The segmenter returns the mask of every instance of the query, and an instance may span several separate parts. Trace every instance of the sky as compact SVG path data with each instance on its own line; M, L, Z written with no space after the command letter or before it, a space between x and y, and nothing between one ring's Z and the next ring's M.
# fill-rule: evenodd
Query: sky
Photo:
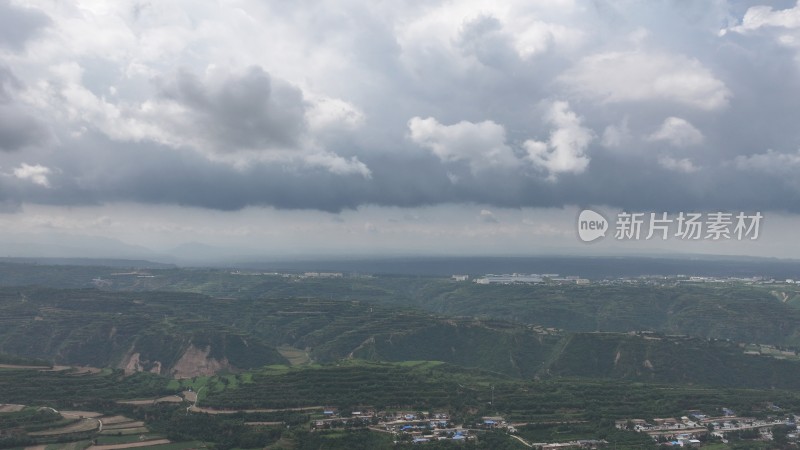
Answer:
M270 257L306 255L531 255L544 254L709 253L796 258L800 253L800 49L800 3L723 1L420 1L112 1L0 0L0 255L72 256L199 255ZM764 216L758 240L615 240L611 235L587 245L578 238L576 218L587 207L612 219L621 212L668 213L759 212Z

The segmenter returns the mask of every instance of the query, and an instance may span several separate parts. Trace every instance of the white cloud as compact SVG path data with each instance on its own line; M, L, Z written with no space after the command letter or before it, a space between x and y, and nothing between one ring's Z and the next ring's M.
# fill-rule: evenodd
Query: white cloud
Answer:
M53 171L49 168L38 164L34 165L30 165L23 162L21 165L13 170L13 175L19 179L23 180L27 180L35 184L45 187L50 187L50 183L48 177Z
M661 166L667 169L683 173L692 173L698 171L699 169L690 159L686 158L677 159L673 157L667 155L659 157L658 161Z
M784 46L789 47L800 47L800 36L796 36L788 34L783 34L777 37L778 43Z
M732 162L733 166L742 171L761 173L771 178L796 190L800 191L800 179L798 179L797 174L800 170L800 150L793 153L786 153L778 152L770 149L763 153L748 155L738 155Z
M26 219L26 224L30 229L39 228L46 228L64 231L76 231L106 229L122 225L105 214L98 217L84 218L79 218L58 214L54 215L40 214L34 214Z
M528 140L523 144L528 153L527 157L535 166L545 169L549 174L549 179L554 180L560 173L583 173L588 166L590 159L584 152L593 138L591 130L581 125L581 118L570 109L568 102L557 101L552 104L545 118L547 122L555 127L547 142Z
M54 120L70 126L74 133L81 134L81 130L88 126L100 131L112 139L120 141L137 141L145 139L177 144L177 138L165 131L159 121L149 120L147 116L157 110L152 103L145 101L141 104L125 102L120 100L110 101L103 96L96 95L83 84L84 69L76 61L50 66L47 80L39 83L26 94L26 100L39 108L54 116Z
M84 68L73 62L54 66L51 70L52 78L27 95L28 100L39 107L47 109L74 128L73 136L78 137L89 127L101 132L112 140L126 142L150 141L174 148L188 148L198 151L209 159L242 168L255 161L324 168L337 175L360 175L368 179L372 173L357 157L347 159L327 150L317 137L327 131L347 132L359 128L365 116L354 106L342 99L314 95L309 101L298 88L283 81L272 79L258 67L239 72L233 72L210 65L201 80L188 73L181 73L166 81L159 96L133 101L97 95L83 85ZM239 89L249 83L252 90Z
M632 135L628 123L628 118L626 117L618 124L613 124L606 127L601 138L601 145L607 148L619 148L631 141Z
M533 2L521 0L501 2L489 2L482 0L467 0L458 2L444 2L422 8L405 10L398 21L394 25L396 41L400 48L400 61L409 74L415 77L435 71L442 75L461 76L480 65L493 65L509 54L519 61L530 61L541 55L554 50L569 52L581 47L587 35L580 27L568 22L567 18L578 9L573 1L562 1Z
M794 153L781 153L770 149L763 153L748 155L740 155L735 158L733 162L736 168L743 170L753 170L775 174L780 174L790 172L793 176L795 171L800 169L800 150Z
M446 174L447 177L451 184L455 184L454 185L458 183L460 179L459 176L449 171Z
M719 35L723 36L730 32L746 35L751 35L760 32L772 37L779 45L797 50L800 49L800 0L794 7L776 11L772 6L766 5L753 6L748 9L742 19L740 24L720 30ZM800 62L800 52L796 58Z
M772 27L792 29L796 28L800 28L800 0L794 7L781 10L774 10L772 6L766 5L759 5L748 8L741 22L741 24L722 30L721 34L725 34L726 31L731 31L739 33L745 33L757 30L764 27Z
M501 168L516 168L529 164L546 172L551 181L555 180L560 173L583 173L588 166L590 159L584 152L594 137L592 131L582 125L582 119L570 109L568 102L555 101L550 106L544 118L553 128L547 141L526 140L523 144L525 155L519 158L506 142L506 132L503 126L492 121L475 123L464 121L451 125L443 125L434 118L412 118L408 123L410 139L417 144L427 148L443 162L467 162L473 173L492 167Z
M678 117L668 117L657 130L648 136L646 140L653 141L665 141L676 147L686 147L701 144L704 140L704 135L688 121Z
M354 105L342 99L327 97L318 97L310 100L311 104L307 110L305 116L311 130L315 132L344 129L349 130L353 130L362 126L365 120L365 116L363 112Z
M585 57L559 77L560 82L578 95L604 103L655 101L681 104L705 110L715 110L725 107L728 103L731 93L722 81L696 59L676 54L636 51L628 52L607 52Z
M498 220L493 212L489 210L485 209L484 209L480 211L478 218L481 222L488 223L499 223L499 220Z
M321 167L337 175L359 175L365 178L371 178L371 171L366 165L355 157L352 157L348 159L334 153L328 152L322 152L318 153L312 153L303 157L305 165Z
M506 133L503 126L490 120L476 123L464 121L451 125L443 125L434 118L427 118L413 117L408 123L410 138L414 143L429 149L443 162L454 162L463 161L468 163L473 173L492 167L514 167L520 164L513 151L506 143Z
M578 46L583 38L583 33L577 29L559 24L550 23L537 20L531 20L527 22L521 21L517 23L512 23L512 31L514 38L514 48L521 59L528 59L546 51L555 46L564 46L570 48Z

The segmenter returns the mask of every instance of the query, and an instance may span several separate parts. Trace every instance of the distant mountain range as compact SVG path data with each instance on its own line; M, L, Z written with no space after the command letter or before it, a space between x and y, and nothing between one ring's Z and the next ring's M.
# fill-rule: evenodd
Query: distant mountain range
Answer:
M714 256L654 257L570 257L553 256L533 257L423 257L360 259L345 258L320 260L304 259L261 261L234 258L221 260L201 258L202 252L185 252L181 258L161 255L138 258L122 255L118 257L84 256L12 256L0 257L2 262L48 265L97 266L116 267L159 268L190 267L231 268L262 271L298 273L313 271L412 276L448 276L456 274L464 274L475 276L486 274L528 273L574 275L584 278L595 279L663 275L679 275L721 277L749 277L758 276L780 280L789 279L800 279L800 260ZM187 253L194 253L196 257L189 257Z
M452 274L521 273L557 273L563 275L579 275L586 278L600 278L651 275L755 276L774 277L778 279L800 278L800 260L735 256L683 254L588 256L570 255L502 256L392 256L378 257L338 256L298 257L263 254L250 249L218 247L196 242L184 243L163 251L155 251L142 246L131 245L112 238L64 235L33 236L28 239L0 240L0 258L4 257L42 264L102 265L154 267L160 264L188 267L230 267L255 270L301 272L308 271L324 271L427 276L448 276ZM128 264L122 260L134 260Z

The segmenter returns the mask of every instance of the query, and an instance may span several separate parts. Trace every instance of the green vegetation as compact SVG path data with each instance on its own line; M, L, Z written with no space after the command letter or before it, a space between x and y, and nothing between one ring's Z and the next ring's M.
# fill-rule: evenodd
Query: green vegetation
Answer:
M458 283L440 279L416 279L377 278L366 280L308 280L293 285L281 279L267 281L252 289L253 294L273 298L281 295L314 296L324 292L326 297L363 300L382 304L412 306L440 314L492 318L582 332L596 331L619 332L646 330L707 338L728 339L736 341L798 346L800 342L800 310L777 299L769 288L739 284L709 285L692 284L646 285L479 285L472 283Z
M209 381L210 391L204 403L208 406L233 409L264 408L318 407L331 406L353 410L365 405L381 409L444 410L463 417L467 411L476 416L503 413L511 421L538 422L578 420L618 419L632 417L673 417L695 409L717 413L725 406L747 415L762 416L769 413L764 407L770 402L778 402L788 410L800 410L800 393L790 391L719 388L576 378L560 378L526 381L482 371L464 369L456 366L428 363L396 364L352 361L328 365L289 368L285 370L265 370L254 374L252 382L228 389L216 376ZM494 403L490 405L494 386Z
M7 365L37 366L48 367L51 365L47 361L38 359L21 357L19 356L4 354L0 353L0 364Z
M224 358L232 368L248 368L287 361L276 350L254 337L212 321L196 310L198 303L208 302L209 298L189 294L173 293L158 293L136 294L104 292L92 289L66 290L31 288L4 288L0 293L0 350L23 357L45 359L61 364L79 364L99 367L137 365L144 370L158 370L168 375L191 346L209 352L208 357L221 362Z
M32 288L1 288L0 293L0 316L7 326L0 328L0 350L27 358L46 357L57 363L135 368L169 374L181 369L186 376L212 373L190 371L209 363L217 373L290 362L276 349L291 349L304 355L302 363L339 361L347 358L394 362L428 360L491 371L519 378L578 377L611 378L654 382L783 389L800 388L800 360L784 357L778 348L765 356L751 355L753 348L722 340L648 333L629 334L556 332L499 320L440 316L351 300L213 298L195 294L168 292L110 292L91 289L63 290ZM179 387L198 389L202 386L193 381ZM230 377L227 382L236 386L240 378ZM781 303L772 296L770 302Z
M800 296L794 288L776 286L757 286L738 283L714 284L626 284L581 286L556 284L530 285L481 285L438 278L386 276L370 278L299 279L270 275L243 275L224 270L152 269L145 271L152 278L140 278L135 275L119 275L120 269L67 266L41 266L6 264L0 274L0 284L11 285L39 284L55 287L87 287L96 276L111 281L109 289L125 291L178 291L241 299L320 298L341 301L356 300L393 306L411 307L445 315L492 318L581 332L596 331L622 332L643 330L782 346L800 346Z
M357 431L345 431L323 432L312 433L304 432L295 434L294 438L298 449L319 449L334 450L338 449L345 450L364 448L362 449L387 449L394 448L392 441L392 436L388 434L372 432L365 430L359 430Z
M166 406L146 408L139 414L145 414L152 429L164 435L169 439L175 441L193 441L214 442L217 449L238 448L261 448L277 441L281 436L283 432L282 428L245 425L244 419L237 417L218 416L203 414L188 414L181 408Z
M60 422L63 419L60 414L50 409L29 407L20 411L12 412L0 413L0 430L5 429L20 429L26 431L38 431L44 428Z
M370 278L297 279L273 275L232 273L228 270L203 269L152 268L144 270L83 266L49 266L26 264L0 263L0 285L14 286L35 285L63 288L89 287L97 277L112 283L103 289L136 292L166 291L200 293L215 297L246 299L319 298L341 301L356 300L393 306L411 307L445 315L488 317L573 331L607 331L620 332L648 330L669 334L683 334L706 338L729 339L739 342L800 346L800 312L797 289L787 286L758 286L739 283L713 284L688 283L591 285L583 286L556 284L528 285L482 285L439 278L386 276Z
M8 370L0 370L0 403L11 403L60 408L92 408L97 405L106 406L115 400L138 398L155 397L172 393L166 389L168 379L143 372L126 377L119 369L110 374L77 374L73 371Z
M800 366L797 362L756 355L745 355L742 348L724 341L710 340L686 337L669 337L653 334L636 336L614 333L578 333L566 338L567 342L553 359L547 370L550 375L602 378L617 378L633 380L696 384L713 386L797 389L800 385L796 381L800 375Z
M765 417L771 413L766 406L777 402L787 410L800 410L800 393L793 391L716 388L574 378L527 381L440 363L426 362L382 363L354 361L295 367L270 367L248 375L210 377L202 380L207 395L203 405L221 408L285 408L301 406L332 406L343 412L367 407L419 411L447 411L454 420L470 423L485 415L503 415L508 421L540 423L570 421L574 424L523 426L519 434L529 441L566 441L574 439L613 439L623 448L646 444L642 435L614 430L611 420L634 417L674 417L695 409L718 415L722 407L734 408L739 414ZM112 399L159 396L168 392L166 379L148 373L123 378L120 373L87 375L33 370L7 370L0 372L0 386L15 385L16 389L0 388L0 403L19 403L24 398L31 404L51 405L102 411L108 414L120 414L146 421L151 431L177 441L197 440L217 443L218 448L252 448L288 439L301 448L319 442L320 435L301 432L311 413L291 410L214 415L186 413L184 406L164 404L136 406L118 405ZM44 409L28 408L21 412L0 414L0 429L39 424L49 426L60 418ZM339 430L342 440L331 443L357 442L361 439L380 439L372 434L355 435ZM245 422L282 422L290 427L253 427ZM487 448L488 438L479 441L475 448ZM516 446L510 441L502 445Z
M0 365L13 366L87 365L103 371L0 368L0 402L29 405L20 411L0 413L0 448L33 444L28 433L77 422L52 410L77 409L130 416L147 423L147 435L175 440L167 449L206 445L218 448L393 448L395 435L342 426L334 431L309 431L320 412L290 408L329 407L346 414L357 409L447 412L456 422L470 424L487 415L500 415L520 425L519 436L529 442L564 442L577 439L605 439L620 448L652 448L654 442L646 435L614 429L613 419L683 416L690 409L718 415L725 406L744 416L765 417L775 412L767 406L776 402L785 411L800 411L800 360L794 347L800 343L800 312L796 292L744 284L706 285L679 284L486 286L434 278L393 277L317 279L235 274L221 270L148 269L146 274L113 268L62 266L56 268L0 263L0 283L49 285L0 288ZM186 411L190 403L126 405L117 400L152 399L190 389L200 394L199 407L231 410L256 409L260 411L211 414ZM486 432L457 448L528 448L504 432ZM105 444L135 442L139 435L97 435L91 431L69 438L86 444L90 438ZM730 448L759 448L746 433L731 437ZM85 288L95 277L113 282L102 289ZM455 448L453 442L435 442L425 448ZM784 443L789 431L781 428L772 432ZM181 379L168 378L178 372L187 376Z

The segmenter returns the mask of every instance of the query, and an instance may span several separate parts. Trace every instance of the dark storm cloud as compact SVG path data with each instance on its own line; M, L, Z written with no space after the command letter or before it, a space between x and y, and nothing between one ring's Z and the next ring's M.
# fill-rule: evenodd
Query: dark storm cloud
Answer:
M497 18L490 16L481 16L475 19L465 23L457 43L462 52L473 55L485 66L501 69L515 63L519 58L511 47L507 37L502 33L502 25Z
M47 129L36 119L31 116L27 115L19 109L9 106L0 104L0 151L15 151L30 146L45 142L49 135Z
M169 204L231 211L254 205L272 206L285 209L305 208L332 211L355 207L367 198L369 187L363 177L337 175L322 169L288 170L280 165L255 163L242 170L223 163L212 162L190 150L177 150L149 143L116 143L97 135L89 136L51 161L51 165L60 169L48 176L50 187L37 186L27 180L5 179L3 191L11 198L37 203L57 205L88 205L119 201L130 201L151 204Z
M38 10L11 5L9 0L0 0L0 46L4 46L16 50L22 49L27 41L33 37L43 28L50 24L50 20L47 15Z
M12 97L12 91L19 89L21 87L21 83L14 75L9 68L0 65L0 103L7 103L11 101Z
M539 15L515 28L505 19L483 11L458 18L456 28L444 37L427 19L412 32L399 30L414 14L401 15L396 24L385 14L360 7L343 22L328 4L308 13L281 11L288 28L295 19L307 32L310 49L325 48L323 63L309 64L308 80L285 81L267 72L285 74L267 65L222 71L211 57L191 67L209 67L206 73L158 68L157 92L148 91L118 108L136 119L119 125L126 133L89 134L64 141L58 152L28 161L54 169L48 176L50 187L11 177L3 178L5 200L69 205L127 201L232 210L254 205L334 211L366 205L409 207L457 203L515 208L599 205L642 211L713 210L785 210L800 213L800 127L795 126L800 113L800 51L768 32L718 35L719 28L734 24L748 8L743 5L699 7L682 2L641 3L619 8L610 2L595 2L570 17L552 19ZM0 66L0 149L19 149L41 142L43 129L14 102L22 84ZM306 120L314 99L296 86L308 84L320 89L314 94L333 94L357 107L366 117L364 127L334 127L338 133L316 135ZM466 148L478 140L453 139L455 146L441 150L436 132L414 142L408 123L417 117L446 131L460 123L496 132L485 149ZM292 150L290 157L258 158L235 167L208 156L230 156L240 150ZM696 139L653 137L671 119L698 131ZM347 161L354 157L368 168L368 176L318 163L321 155ZM565 113L577 116L569 126L546 116L554 102L569 102ZM543 144L553 159L531 158L525 142ZM558 138L563 146L573 145L579 151L554 154ZM617 143L605 139L608 127L619 127ZM136 99L156 106L145 114ZM331 71L316 75L310 67L325 67ZM61 132L66 137L76 124L69 123ZM535 28L535 32L520 42L520 34ZM92 86L94 92L104 92L105 86ZM596 67L610 69L597 76ZM574 161L589 160L585 168Z
M235 210L250 206L271 206L281 209L313 209L335 212L364 205L413 207L449 203L475 203L507 207L560 207L564 205L610 205L634 211L782 210L800 212L796 189L779 179L759 173L744 173L732 166L721 167L710 176L698 177L665 169L655 162L622 159L609 155L597 155L592 162L594 169L580 175L565 175L556 183L519 173L510 176L509 172L491 171L474 175L467 169L458 172L459 179L454 182L447 176L454 174L424 152L406 155L389 153L366 160L373 173L373 178L336 175L322 169L288 169L274 164L253 164L243 170L210 161L191 151L179 151L150 144L117 144L99 136L70 149L52 164L60 170L49 175L49 187L38 186L26 180L4 179L2 191L4 204L15 205L23 201L45 204L66 205L97 204L120 201L187 206L223 210Z
M260 67L253 66L238 74L229 75L218 81L202 80L188 71L180 71L173 79L162 82L161 95L165 98L176 102L186 108L185 121L177 124L183 132L198 133L219 151L229 151L239 149L260 149L274 147L294 147L305 128L305 105L300 90L282 81L274 79Z
M15 95L22 87L22 83L13 74L10 69L0 64L0 151L14 151L45 142L49 136L49 132L41 122L30 114L28 110L15 102Z

